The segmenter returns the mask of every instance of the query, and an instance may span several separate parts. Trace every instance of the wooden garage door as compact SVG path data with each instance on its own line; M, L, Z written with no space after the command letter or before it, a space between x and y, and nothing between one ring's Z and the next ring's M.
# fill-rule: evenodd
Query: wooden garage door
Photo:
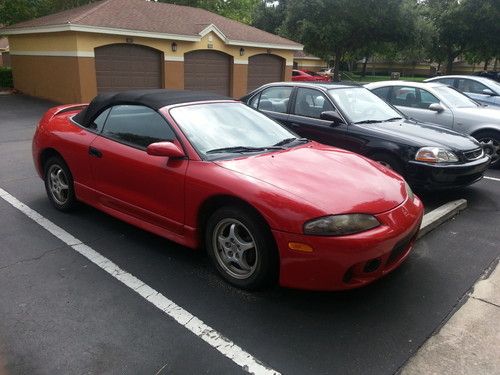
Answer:
M144 46L129 44L116 44L99 47L95 49L95 61L97 84L97 89L99 93L110 91L117 91L133 89L154 89L162 87L162 56L161 52L155 50Z
M267 83L281 81L283 80L283 59L275 55L261 54L249 58L248 75L248 91L251 91Z
M208 91L228 96L230 95L230 74L231 56L214 51L207 51L203 50L186 53L184 59L184 69L185 89L190 90L195 90Z

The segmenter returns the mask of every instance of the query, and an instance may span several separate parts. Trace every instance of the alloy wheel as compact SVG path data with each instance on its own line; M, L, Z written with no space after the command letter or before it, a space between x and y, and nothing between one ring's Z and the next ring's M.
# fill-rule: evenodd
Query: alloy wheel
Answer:
M237 279L247 279L254 273L258 262L258 249L254 238L248 228L241 222L233 218L227 218L220 221L216 226L213 232L212 243L216 259L220 266L231 276Z
M62 167L56 164L50 166L47 174L49 189L51 195L55 202L60 205L63 205L67 203L70 195L68 179Z

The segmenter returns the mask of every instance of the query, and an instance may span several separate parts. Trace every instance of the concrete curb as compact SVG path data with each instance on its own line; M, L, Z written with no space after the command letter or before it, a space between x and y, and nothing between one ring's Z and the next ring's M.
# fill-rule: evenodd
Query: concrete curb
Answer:
M451 201L439 207L424 215L419 233L417 239L421 238L439 226L443 223L451 218L456 215L467 207L467 200L463 199L457 199L459 200Z

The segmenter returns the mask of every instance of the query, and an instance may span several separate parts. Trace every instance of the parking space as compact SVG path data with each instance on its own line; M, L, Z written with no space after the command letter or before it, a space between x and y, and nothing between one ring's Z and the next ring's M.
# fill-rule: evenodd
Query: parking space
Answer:
M205 256L126 224L87 206L82 206L73 214L63 214L52 209L46 197L42 181L35 174L31 157L31 138L36 122L51 103L20 96L0 96L0 187L37 212L206 323L270 368L285 374L388 374L395 373L442 324L460 304L466 292L499 255L500 232L492 230L500 224L500 181L485 179L466 189L423 195L423 201L431 208L451 200L462 198L468 199L468 209L419 241L413 254L400 269L376 283L363 289L339 293L308 292L278 288L256 293L243 292L224 283L210 268ZM115 373L126 374L149 373L196 373L219 374L245 372L243 368L76 252L0 198L0 363L4 363L8 373ZM490 170L486 175L500 179L500 170Z

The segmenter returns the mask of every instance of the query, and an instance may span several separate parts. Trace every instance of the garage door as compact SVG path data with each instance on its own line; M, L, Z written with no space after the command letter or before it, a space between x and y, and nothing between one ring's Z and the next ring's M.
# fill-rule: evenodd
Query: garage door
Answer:
M272 82L283 81L283 59L275 55L261 54L249 58L248 75L248 91L253 90L264 84Z
M197 90L208 91L228 96L230 95L230 70L231 60L230 56L225 54L214 51L204 51L196 51L185 54L184 61L185 77L185 89L190 90Z
M97 84L97 89L99 93L110 91L117 91L133 89L154 89L162 87L162 53L158 51L144 46L129 44L115 44L95 48L95 61Z

